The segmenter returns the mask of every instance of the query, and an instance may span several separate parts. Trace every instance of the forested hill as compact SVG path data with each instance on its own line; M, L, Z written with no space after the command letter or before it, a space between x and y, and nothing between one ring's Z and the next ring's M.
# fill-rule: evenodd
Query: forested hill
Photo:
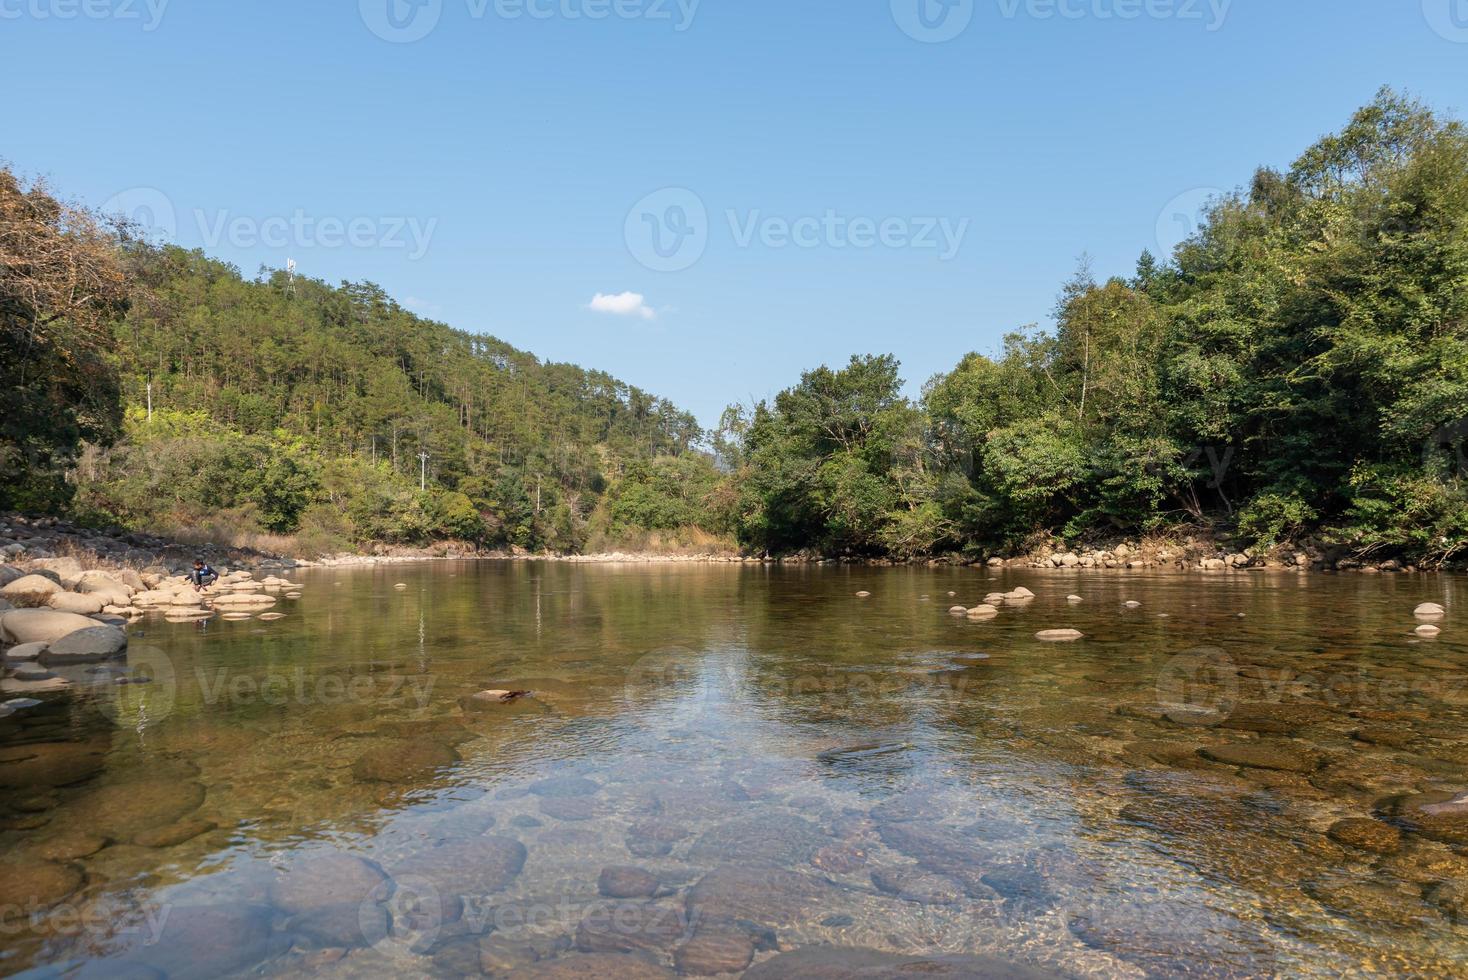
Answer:
M447 538L491 546L565 550L645 542L652 531L665 546L701 522L717 477L694 416L604 373L540 360L492 337L470 334L412 314L371 283L328 284L279 272L254 280L199 252L140 242L126 225L57 198L42 182L27 184L0 167L0 310L5 342L0 348L0 510L69 511L86 520L165 530L191 529L226 538L257 533L298 534L305 550L340 550L377 542L415 544Z
M118 330L128 402L144 405L147 383L152 382L155 406L208 413L216 421L251 435L281 430L312 438L327 454L377 453L400 461L428 452L430 473L450 485L476 472L488 458L498 465L532 465L575 484L599 463L593 447L604 446L619 455L679 454L698 444L702 433L692 415L602 372L542 361L492 337L466 333L412 314L371 283L330 285L277 272L266 281L245 281L233 267L200 254L172 248L135 250L131 257L140 301Z
M596 513L608 486L623 476L629 462L678 458L696 449L703 435L693 415L604 373L543 361L494 338L456 330L409 313L373 284L328 284L279 272L259 281L245 280L235 268L196 252L131 244L124 259L133 286L131 307L116 329L123 401L131 410L120 445L91 455L82 471L82 505L132 522L176 523L229 511L236 527L314 535L322 548L370 541L409 542L447 536L497 545L578 549L596 529L611 530L614 515ZM710 461L696 453L682 465L712 474Z

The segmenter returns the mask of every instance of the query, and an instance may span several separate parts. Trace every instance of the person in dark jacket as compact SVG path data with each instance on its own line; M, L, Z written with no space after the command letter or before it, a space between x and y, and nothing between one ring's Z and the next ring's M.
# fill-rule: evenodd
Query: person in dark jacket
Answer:
M200 592L206 587L217 581L220 575L201 559L195 558L189 577L196 592Z

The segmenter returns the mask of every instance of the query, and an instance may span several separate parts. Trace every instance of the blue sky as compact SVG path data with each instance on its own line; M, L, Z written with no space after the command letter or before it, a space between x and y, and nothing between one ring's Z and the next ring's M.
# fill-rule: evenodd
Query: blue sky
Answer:
M801 370L868 352L895 352L913 391L971 350L992 351L1010 328L1048 320L1059 287L1087 251L1098 275L1129 273L1142 249L1171 245L1208 192L1245 183L1258 164L1283 165L1389 83L1457 115L1468 101L1468 0L359 0L223 3L194 0L0 0L0 78L8 93L0 156L83 202L151 214L172 237L254 271L292 259L311 277L376 281L416 312L501 338L544 357L605 369L715 421L724 404L766 397L796 381Z

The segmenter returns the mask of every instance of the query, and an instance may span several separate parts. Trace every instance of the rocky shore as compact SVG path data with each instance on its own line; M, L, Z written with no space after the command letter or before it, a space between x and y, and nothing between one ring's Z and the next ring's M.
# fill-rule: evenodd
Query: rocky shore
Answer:
M723 552L680 554L617 551L591 554L565 554L471 550L451 542L424 548L375 547L371 553L305 558L209 544L189 545L156 535L113 529L89 529L52 517L31 518L10 514L0 516L0 559L18 563L62 557L74 557L84 569L161 568L170 574L183 574L196 554L233 569L268 573L308 567L344 567L471 559L559 562L577 564L721 564L782 565L839 564L897 566L912 564L1083 570L1226 571L1294 570L1374 574L1463 569L1456 565L1424 568L1397 558L1370 560L1359 556L1360 549L1308 539L1270 548L1238 548L1205 532L1184 536L1118 539L1088 547L1068 546L1057 543L1033 547L1014 555L980 558L955 555L908 559L831 556L808 552L779 556L754 556Z
M4 647L4 671L0 678L0 718L35 705L38 697L66 692L79 683L126 684L147 682L147 676L134 674L121 665L128 648L127 626L149 613L171 622L195 622L219 616L227 620L258 618L267 621L285 616L272 610L281 598L299 599L301 586L271 574L257 580L249 570L221 570L218 582L197 591L187 577L159 564L139 570L124 566L108 570L84 569L76 557L32 558L21 565L0 565L0 646Z

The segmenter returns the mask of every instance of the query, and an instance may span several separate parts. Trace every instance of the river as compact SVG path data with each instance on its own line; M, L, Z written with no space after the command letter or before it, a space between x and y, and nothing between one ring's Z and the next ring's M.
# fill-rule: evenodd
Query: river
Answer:
M86 685L73 697L0 721L0 973L76 966L79 976L656 976L751 970L751 976L844 975L866 966L876 975L1225 976L1447 975L1468 970L1468 695L1468 639L1456 629L1468 591L1460 578L1279 573L1169 574L795 567L462 562L294 572L303 596L278 606L285 618L176 624L145 618L132 631L128 668L143 683ZM1021 585L1037 596L977 622L948 610ZM1417 636L1413 607L1428 600L1447 607L1440 637ZM465 700L494 689L533 692L508 703ZM1037 641L1051 627L1080 630L1075 643Z

